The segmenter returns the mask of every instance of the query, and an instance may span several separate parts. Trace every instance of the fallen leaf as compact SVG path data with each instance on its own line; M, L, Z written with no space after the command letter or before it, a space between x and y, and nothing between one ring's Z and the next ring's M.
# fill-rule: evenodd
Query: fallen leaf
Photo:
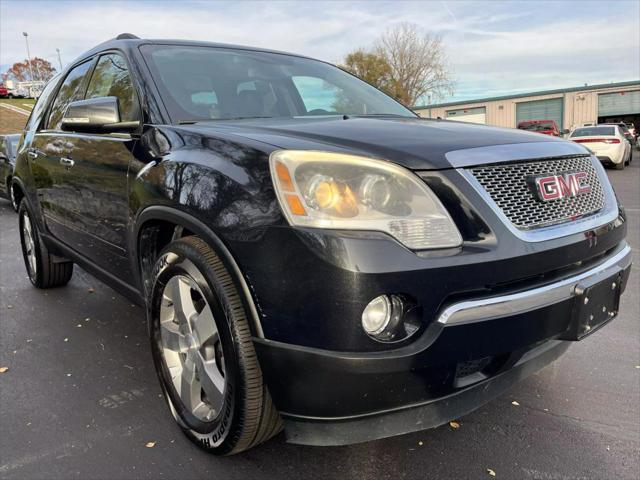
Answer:
M91 288L88 289L88 293L94 293L95 291L95 289L91 287Z
M149 442L144 446L147 448L153 448L156 444L156 442Z
M487 472L489 476L495 477L496 475L495 471L491 470L493 469L487 468Z
M515 401L510 402L513 404L511 405L517 406L521 405L518 403L520 402L518 402L514 400Z
M8 367L0 367L0 373L4 373L8 371L9 370Z
M13 305L7 305L7 309L13 309Z
M68 342L68 338L64 338L64 342Z
M71 373L67 373L66 375L67 377L71 377L73 375Z
M77 324L76 326L77 328L81 328L82 326L82 324Z
M88 317L87 318L86 317L84 321L86 322L89 322L90 320L90 318Z
M450 427L454 429L458 429L460 426L460 424L459 423L455 421L450 421L452 422L449 422Z

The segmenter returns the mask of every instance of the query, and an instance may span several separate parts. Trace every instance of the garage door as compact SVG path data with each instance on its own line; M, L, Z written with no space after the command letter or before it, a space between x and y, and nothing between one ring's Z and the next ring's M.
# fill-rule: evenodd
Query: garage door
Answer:
M600 117L636 114L640 113L640 90L635 91L619 92L614 93L600 94L598 96L598 116Z
M559 128L563 128L563 98L555 98L553 99L525 102L517 103L516 108L516 127L519 122L527 120L555 120Z
M462 109L454 110L450 110L446 111L446 115L447 119L461 121L465 122L482 124L486 124L486 107L478 107L474 108Z

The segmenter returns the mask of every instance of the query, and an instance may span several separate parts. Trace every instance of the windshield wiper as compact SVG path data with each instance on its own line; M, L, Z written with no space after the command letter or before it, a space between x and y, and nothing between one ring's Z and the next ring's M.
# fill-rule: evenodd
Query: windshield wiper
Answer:
M413 117L404 115L388 113L372 113L370 114L349 114L350 117L366 118L367 117L385 117L406 118L415 118Z
M237 120L256 119L263 119L276 118L269 116L238 116L240 117L217 118L208 119L186 120L181 120L177 123L180 125L186 125L198 123L203 122L229 121Z

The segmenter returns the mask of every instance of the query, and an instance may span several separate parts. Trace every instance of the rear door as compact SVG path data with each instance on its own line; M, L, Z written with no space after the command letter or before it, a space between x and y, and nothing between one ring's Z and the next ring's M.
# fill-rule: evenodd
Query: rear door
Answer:
M128 171L130 162L134 159L133 152L137 140L129 134L116 133L102 134L75 133L70 138L72 146L69 155L73 163L67 173L67 183L74 193L68 197L66 209L72 212L68 217L70 233L68 239L73 249L88 257L98 266L122 279L130 278L129 263L126 258L127 242L126 230L129 216L128 193ZM109 52L99 56L87 85L85 99L112 96L118 97L120 119L124 122L140 120L140 107L127 64L122 55L116 52Z
M28 154L38 199L43 215L46 228L53 236L62 241L69 242L70 238L68 229L69 219L72 215L77 215L77 203L72 201L74 197L73 185L69 183L69 169L63 163L70 156L73 149L73 134L61 131L61 124L63 116L69 103L83 98L89 74L93 65L93 61L89 60L73 68L68 74L60 86L53 101L47 117L39 126L29 145Z

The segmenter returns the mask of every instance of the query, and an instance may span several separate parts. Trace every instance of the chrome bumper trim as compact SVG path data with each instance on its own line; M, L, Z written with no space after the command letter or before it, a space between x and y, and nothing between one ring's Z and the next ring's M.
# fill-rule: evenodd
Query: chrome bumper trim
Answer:
M457 303L446 307L437 319L439 323L447 325L458 325L483 321L522 313L557 303L571 298L576 295L575 291L576 287L582 280L602 273L608 270L613 274L616 269L623 269L631 264L631 249L627 244L621 251L598 265L580 274L545 286L522 292L508 295L485 298Z

